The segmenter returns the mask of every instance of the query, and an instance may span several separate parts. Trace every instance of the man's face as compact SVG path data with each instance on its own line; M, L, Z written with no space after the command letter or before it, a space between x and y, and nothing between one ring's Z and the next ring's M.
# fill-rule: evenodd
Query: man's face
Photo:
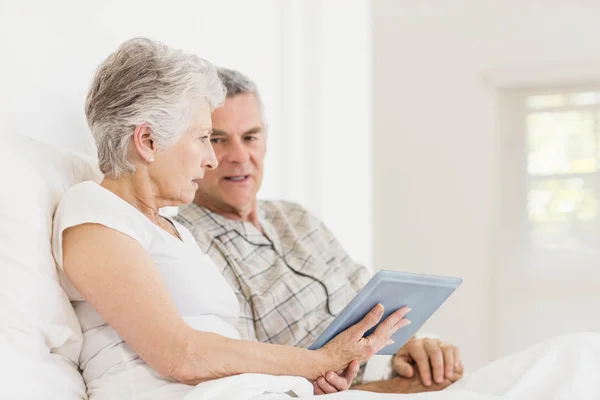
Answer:
M211 142L218 161L219 168L205 172L204 178L196 181L199 186L195 199L195 203L209 208L215 211L227 212L246 211L254 207L256 200L256 195L261 185L263 176L263 163L266 151L266 139L264 129L264 124L259 103L254 94L247 93L226 98L225 104L212 113L212 131Z

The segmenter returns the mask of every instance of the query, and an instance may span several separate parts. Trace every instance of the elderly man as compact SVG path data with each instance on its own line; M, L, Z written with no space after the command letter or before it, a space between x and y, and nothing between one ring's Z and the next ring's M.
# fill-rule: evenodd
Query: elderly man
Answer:
M193 204L182 206L176 219L191 230L203 251L208 254L234 289L240 304L239 332L246 339L304 347L308 347L370 278L370 271L353 261L322 222L299 205L284 201L257 201L256 195L261 185L267 137L260 97L255 85L245 76L235 71L220 68L219 73L227 90L226 103L212 114L213 132L211 139L219 164L216 170L206 172L203 180L197 180L199 186ZM458 349L439 340L412 338L393 358L388 379L369 382L363 380L365 368L361 368L352 388L380 392L407 393L442 389L461 377L463 369ZM343 376L334 376L315 383L317 391L332 392L344 386Z

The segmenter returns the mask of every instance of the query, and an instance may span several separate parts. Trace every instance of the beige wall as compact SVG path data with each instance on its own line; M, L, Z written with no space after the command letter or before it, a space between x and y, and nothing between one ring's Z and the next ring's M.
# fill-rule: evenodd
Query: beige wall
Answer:
M425 329L461 346L468 370L479 367L499 353L495 347L495 335L502 335L502 327L496 327L494 303L495 280L494 253L497 243L500 158L498 152L501 143L496 124L496 92L493 82L498 76L519 75L522 70L535 78L535 71L565 65L584 65L591 59L600 59L600 50L596 38L600 37L600 26L596 20L600 12L600 2L584 1L507 0L503 1L461 0L442 2L431 0L372 0L374 99L374 141L373 146L374 266L381 268L458 276L464 278L464 284L427 325ZM510 346L514 349L527 345L516 333ZM499 293L498 304L510 300L509 294ZM535 289L531 288L531 300L535 301Z

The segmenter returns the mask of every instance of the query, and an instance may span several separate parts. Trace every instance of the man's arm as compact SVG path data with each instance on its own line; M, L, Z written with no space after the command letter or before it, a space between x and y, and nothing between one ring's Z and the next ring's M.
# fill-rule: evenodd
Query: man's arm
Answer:
M354 390L358 390L381 393L400 393L404 394L413 393L418 393L434 391L439 391L451 385L455 381L445 378L442 383L435 383L428 387L423 384L419 377L416 376L412 378L397 377L389 379L365 383L351 388Z

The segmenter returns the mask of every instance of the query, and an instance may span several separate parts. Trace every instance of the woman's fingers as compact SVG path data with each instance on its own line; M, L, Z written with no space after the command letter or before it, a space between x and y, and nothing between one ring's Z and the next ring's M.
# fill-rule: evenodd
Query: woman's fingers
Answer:
M360 364L355 360L353 360L349 365L344 373L344 376L348 383L348 386L353 382L357 375L360 369Z
M314 381L313 384L314 393L315 395L319 395L326 394L320 387L317 382L318 381Z
M328 383L336 389L336 391L343 391L348 389L349 385L348 381L346 380L345 376L334 372L330 372L325 375L325 379L326 379Z
M348 390L356 377L360 367L359 363L354 359L342 373L338 373L331 371L325 375L325 381L322 380L322 377L317 380L317 384L324 393L331 393Z
M333 362L331 370L345 369L351 360L366 361L383 348L393 343L391 336L397 331L411 322L403 317L411 310L407 306L397 310L384 320L383 322L379 323L384 313L384 306L378 303L363 319L339 335L327 344L324 349ZM365 333L375 327L377 326L373 334L366 338L364 338Z
M374 334L382 337L391 332L395 333L399 329L404 326L411 322L407 320L403 317L412 310L408 307L402 307L394 312L383 321L379 324L374 333Z
M329 374L331 375L326 380L324 377L320 377L317 379L317 383L320 388L323 392L327 394L332 393L337 393L339 390L331 383L339 384L340 386L344 385L338 382L341 378L342 381L344 379L340 377L337 374L333 373L334 375Z
M410 324L410 321L404 318L405 315L409 313L411 309L407 307L402 307L393 313L377 326L377 327L373 334L369 336L369 339L377 343L378 349L385 347L393 334L406 325Z
M357 339L362 338L365 333L372 328L378 324L384 312L384 308L382 304L378 304L368 313L367 313L363 319L349 329L353 336L356 336Z

